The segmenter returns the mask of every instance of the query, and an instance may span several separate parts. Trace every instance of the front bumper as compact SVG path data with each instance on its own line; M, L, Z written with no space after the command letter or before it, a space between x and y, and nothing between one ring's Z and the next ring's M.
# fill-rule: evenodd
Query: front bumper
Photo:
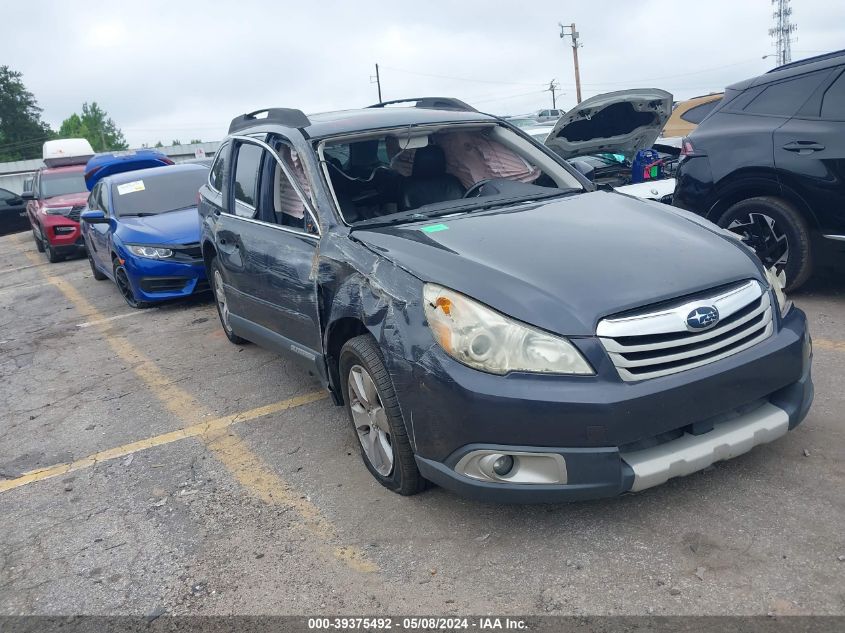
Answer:
M185 262L178 262L133 257L125 259L124 266L137 299L141 301L152 302L183 298L195 293L208 290L205 268L203 261Z
M84 249L84 243L79 222L72 220L66 216L42 214L40 231L42 236L58 254L69 254Z
M523 384L509 384L509 377L496 377L453 366L445 358L436 370L430 357L411 390L399 382L400 401L415 444L418 466L423 476L444 487L470 497L499 502L554 502L613 496L650 487L677 476L686 475L779 437L802 422L813 400L810 344L803 312L793 309L773 336L750 349L715 363L669 376L624 384L586 339L577 344L597 369L597 376L587 379L521 377ZM552 453L563 457L567 478L563 484L521 484L481 481L455 471L462 458L478 450L509 452ZM448 366L450 383L444 383L441 372Z

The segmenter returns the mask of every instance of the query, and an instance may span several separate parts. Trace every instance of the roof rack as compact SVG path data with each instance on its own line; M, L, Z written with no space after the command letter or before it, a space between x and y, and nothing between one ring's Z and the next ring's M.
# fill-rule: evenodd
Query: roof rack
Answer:
M767 71L767 74L812 63L833 59L841 56L845 56L845 50L840 50L792 62L779 66Z
M231 121L228 132L229 134L252 127L263 124L268 123L276 124L288 127L301 128L309 126L311 123L308 117L299 109L279 108L269 108L255 111L238 116ZM265 114L266 112L266 116L260 117L256 115Z
M415 103L413 107L417 108L443 110L452 110L474 112L478 112L475 108L464 102L456 98L448 97L423 97L419 98L413 98L399 99L380 102L366 107L369 108L382 108L389 105L404 103Z

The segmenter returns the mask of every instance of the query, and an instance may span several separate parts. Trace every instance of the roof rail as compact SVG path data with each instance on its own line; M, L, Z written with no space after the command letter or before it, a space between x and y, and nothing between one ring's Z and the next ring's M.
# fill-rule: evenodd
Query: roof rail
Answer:
M238 116L231 121L228 132L229 134L255 126L267 123L271 123L294 128L308 127L311 123L307 116L299 109L279 108L269 108L255 111ZM266 112L266 116L262 117L256 115L265 114Z
M767 74L808 64L836 58L841 56L845 56L845 50L841 50L803 59L778 66L768 71Z
M473 112L478 112L475 108L464 102L456 98L448 97L422 97L420 98L410 98L385 101L368 106L368 108L382 108L389 105L404 103L414 103L413 107L418 108L444 110L453 110Z

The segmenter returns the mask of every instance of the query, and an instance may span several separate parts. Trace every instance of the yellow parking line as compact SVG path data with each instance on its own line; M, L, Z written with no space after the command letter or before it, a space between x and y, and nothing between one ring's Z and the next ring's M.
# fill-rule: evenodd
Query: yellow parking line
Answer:
M321 400L327 398L327 393L323 391L316 391L269 405L260 407L231 416L222 417L196 424L180 429L101 451L78 460L28 472L16 478L0 481L0 493L32 483L42 481L71 472L94 466L99 463L112 460L155 447L225 429L229 426Z
M352 569L361 572L375 572L377 568L362 551L353 546L328 547L335 534L334 527L318 508L285 482L228 427L233 423L262 416L291 406L293 399L259 408L233 417L202 421L212 415L191 395L168 378L155 363L124 338L110 333L105 322L96 326L117 356L126 362L157 398L176 418L191 424L180 430L106 451L79 461L25 474L20 478L0 483L0 487L28 477L50 478L66 473L75 465L75 470L96 464L104 458L113 459L129 453L123 452L128 446L132 452L190 437L199 437L241 485L267 503L278 503L293 508L303 520L305 527L320 540L321 548ZM88 321L103 321L106 317L84 298L72 284L44 270L40 270L46 279L61 292ZM41 261L33 251L25 250L25 256L35 264ZM299 397L313 401L317 399L315 392ZM328 395L321 392L320 397Z
M845 352L845 341L825 339L819 339L813 338L813 345L814 349L828 350L831 351Z

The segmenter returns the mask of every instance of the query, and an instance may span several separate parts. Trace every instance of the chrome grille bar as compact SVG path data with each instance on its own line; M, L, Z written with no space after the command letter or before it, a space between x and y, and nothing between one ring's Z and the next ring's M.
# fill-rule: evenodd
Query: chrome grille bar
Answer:
M663 376L705 365L752 347L772 334L774 325L770 293L757 282L752 280L738 286L711 296L640 314L602 320L597 327L598 336L623 380L636 381ZM720 321L712 328L703 332L688 331L686 324L686 316L701 305L714 306L719 311Z

